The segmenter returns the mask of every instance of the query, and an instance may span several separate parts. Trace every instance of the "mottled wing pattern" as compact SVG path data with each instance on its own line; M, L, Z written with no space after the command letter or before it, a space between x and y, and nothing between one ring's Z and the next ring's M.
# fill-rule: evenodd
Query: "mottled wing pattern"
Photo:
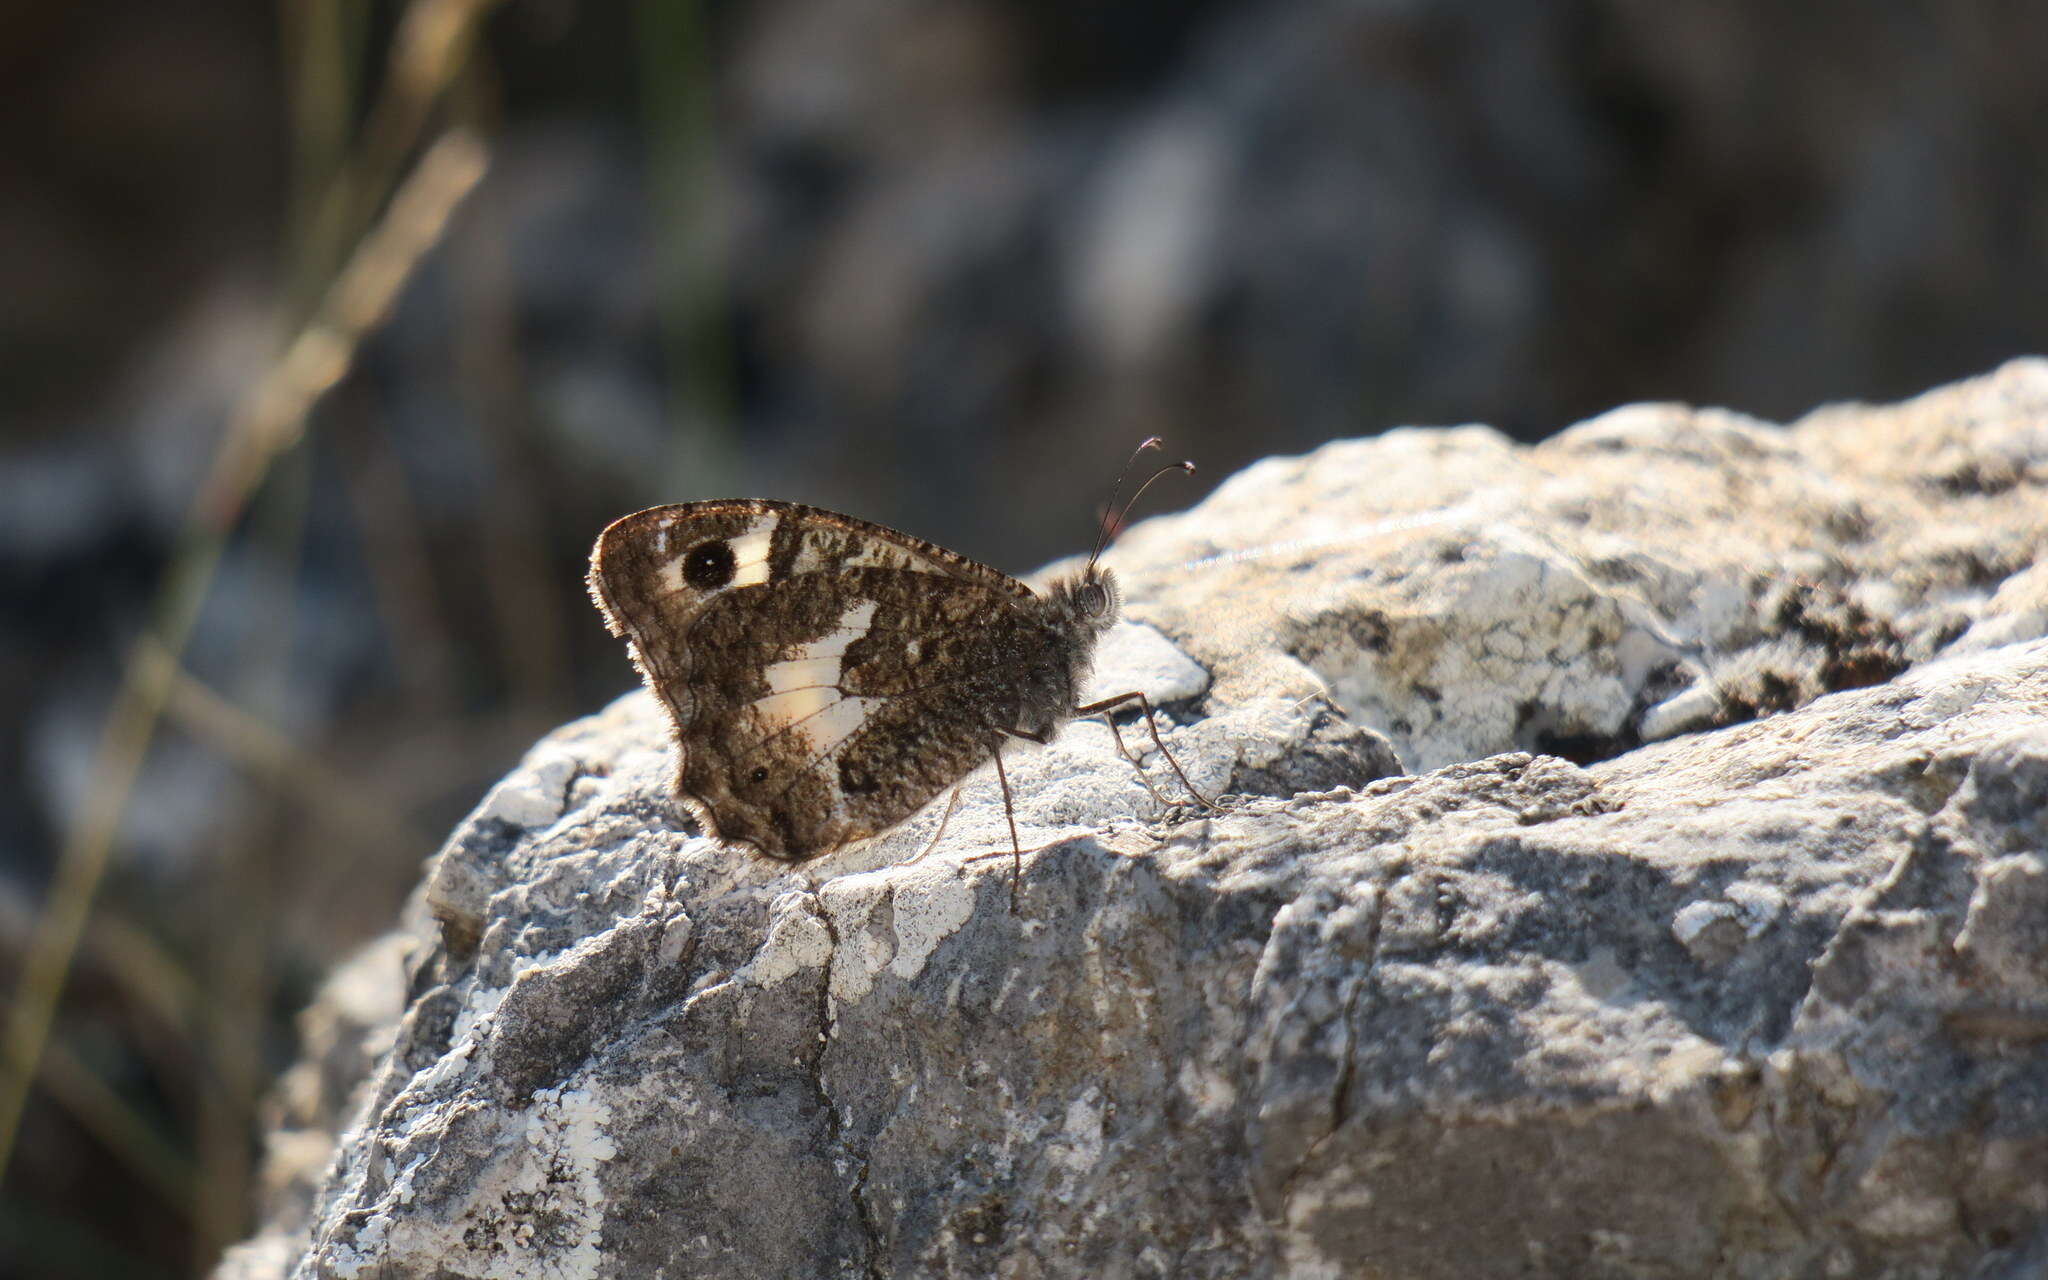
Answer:
M590 576L591 592L671 718L678 748L677 791L718 839L747 843L771 858L802 861L893 826L988 758L994 727L1014 723L1019 700L1048 677L1058 658L1037 597L1016 580L908 535L815 508L763 501L715 501L656 508L616 521L597 541Z

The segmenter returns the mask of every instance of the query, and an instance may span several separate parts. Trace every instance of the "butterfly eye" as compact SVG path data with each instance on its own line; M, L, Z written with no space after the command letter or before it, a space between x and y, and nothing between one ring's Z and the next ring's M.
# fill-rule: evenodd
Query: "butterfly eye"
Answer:
M1108 604L1107 592L1099 583L1089 582L1081 586L1077 598L1083 612L1091 616L1099 616L1106 611Z

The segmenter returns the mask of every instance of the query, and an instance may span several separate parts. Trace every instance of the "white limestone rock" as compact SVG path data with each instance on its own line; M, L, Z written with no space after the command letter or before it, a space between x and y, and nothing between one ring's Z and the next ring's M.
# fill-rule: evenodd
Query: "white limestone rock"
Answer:
M317 1189L302 1175L222 1276L1314 1276L2027 1276L2048 1258L2048 658L2037 579L2048 532L2048 363L2030 360L1896 407L1830 409L1784 430L1724 412L1634 405L1525 450L1482 428L1400 432L1249 467L1192 512L1139 525L1113 554L1137 623L1108 637L1102 669L1155 685L1164 737L1198 785L1237 797L1222 815L1154 800L1097 723L1013 758L1024 889L1011 907L1008 841L992 777L973 778L937 851L911 864L937 816L796 872L738 859L698 837L668 798L660 717L642 693L554 734L444 848L409 927L412 977L361 1080L321 1091L336 1147ZM1142 764L1170 801L1176 786L1153 752Z

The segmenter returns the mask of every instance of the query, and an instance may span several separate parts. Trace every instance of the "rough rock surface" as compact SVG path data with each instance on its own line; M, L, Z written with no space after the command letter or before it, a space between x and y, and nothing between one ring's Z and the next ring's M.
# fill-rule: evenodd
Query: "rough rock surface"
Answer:
M666 749L654 706L639 692L545 739L448 841L403 932L339 977L309 1017L309 1057L282 1090L270 1219L221 1276L2034 1276L2048 1267L2048 362L2028 361L1895 407L1830 409L1785 429L1718 411L1636 405L1523 449L1482 428L1399 432L1249 468L1194 511L1137 527L1115 554L1136 622L1108 638L1101 681L1146 686L1168 711L1167 740L1198 783L1239 797L1220 817L1157 805L1095 724L1013 759L1028 855L1015 915L1004 843L992 780L976 780L937 851L912 864L934 817L798 874L740 860L697 838L663 794Z

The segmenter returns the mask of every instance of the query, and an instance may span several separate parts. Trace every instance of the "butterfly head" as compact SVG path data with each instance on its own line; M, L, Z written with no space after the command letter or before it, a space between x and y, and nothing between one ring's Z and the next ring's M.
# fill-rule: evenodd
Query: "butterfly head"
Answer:
M1091 562L1077 575L1053 583L1048 593L1054 609L1073 632L1107 631L1119 617L1120 595L1113 572Z

